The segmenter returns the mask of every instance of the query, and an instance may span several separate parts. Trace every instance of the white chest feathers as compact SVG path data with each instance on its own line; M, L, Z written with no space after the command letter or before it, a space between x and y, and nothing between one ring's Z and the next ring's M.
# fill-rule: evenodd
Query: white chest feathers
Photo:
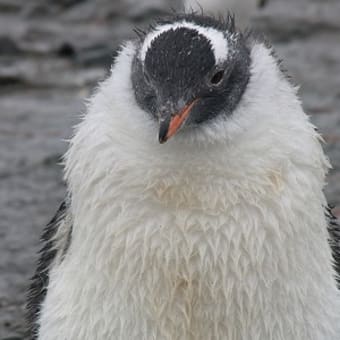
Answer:
M309 203L310 214L305 213L304 195L294 192L293 183L287 183L287 174L269 174L267 186L257 187L256 180L242 196L238 195L234 184L213 183L205 188L205 197L209 197L210 203L184 190L181 183L177 186L162 181L139 195L131 187L121 191L101 193L101 198L80 208L75 224L75 232L69 252L62 264L51 271L49 290L41 318L41 340L144 339L202 339L335 340L339 338L340 302L335 285L321 204L307 194L305 198ZM294 179L300 182L299 174L294 174ZM257 200L251 199L257 190ZM207 209L202 209L202 203L207 204ZM94 189L91 194L97 197Z

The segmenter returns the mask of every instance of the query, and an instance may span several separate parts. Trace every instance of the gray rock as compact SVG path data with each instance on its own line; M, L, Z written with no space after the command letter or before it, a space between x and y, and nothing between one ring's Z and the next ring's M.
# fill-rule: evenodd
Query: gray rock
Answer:
M20 51L15 41L9 37L7 36L0 36L0 55L15 55L19 53Z

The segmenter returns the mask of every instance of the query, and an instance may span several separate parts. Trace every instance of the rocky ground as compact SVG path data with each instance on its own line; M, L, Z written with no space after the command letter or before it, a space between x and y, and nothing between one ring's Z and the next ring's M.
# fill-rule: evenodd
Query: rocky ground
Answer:
M39 236L43 227L52 215L65 193L61 168L58 163L67 146L65 140L71 136L73 126L84 109L84 100L91 92L96 82L105 76L117 46L124 39L132 36L134 26L142 26L156 16L160 16L169 10L169 0L58 0L0 0L0 257L0 339L21 339L23 328L23 309L26 285L34 267ZM325 148L334 166L326 192L330 202L337 206L336 213L340 215L340 6L339 0L271 0L267 8L256 15L255 25L272 39L279 55L283 58L295 82L302 85L301 94L307 112L323 134L327 142Z

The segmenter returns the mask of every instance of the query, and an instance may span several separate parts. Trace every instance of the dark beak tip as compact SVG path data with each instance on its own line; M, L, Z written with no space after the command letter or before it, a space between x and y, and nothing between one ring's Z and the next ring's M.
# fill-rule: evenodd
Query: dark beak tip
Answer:
M166 135L161 135L160 133L159 138L159 143L161 144L165 144L163 143L167 142L168 139Z
M161 122L160 121L159 135L158 139L160 144L164 144L168 139L168 132L170 120L168 119Z

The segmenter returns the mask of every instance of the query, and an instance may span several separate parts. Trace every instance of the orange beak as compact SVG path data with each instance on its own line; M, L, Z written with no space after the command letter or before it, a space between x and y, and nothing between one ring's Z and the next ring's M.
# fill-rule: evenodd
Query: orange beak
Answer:
M166 121L160 123L160 130L159 139L160 143L164 143L170 138L176 134L188 117L192 109L198 100L199 99L197 99L192 102L184 107L180 112L173 115L171 115L170 120L164 120Z

